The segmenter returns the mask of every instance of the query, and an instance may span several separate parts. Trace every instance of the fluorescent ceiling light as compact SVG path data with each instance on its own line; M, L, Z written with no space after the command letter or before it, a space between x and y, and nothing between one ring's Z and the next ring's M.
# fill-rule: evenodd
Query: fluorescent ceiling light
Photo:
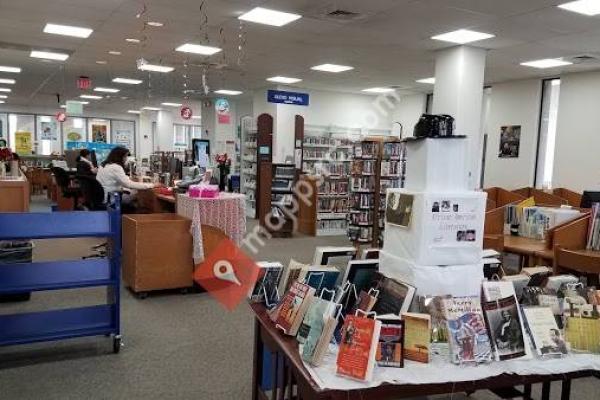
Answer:
M4 100L0 100L0 104L4 104L6 102Z
M131 43L137 44L141 42L141 40L140 39L132 38L126 38L125 41Z
M220 48L189 43L186 43L176 48L176 51L205 55L212 55L223 50Z
M596 0L578 0L558 5L559 8L589 16L594 16L600 14L600 1Z
M273 10L260 7L256 7L250 11L238 17L241 20L263 24L280 27L301 18L301 15L290 13Z
M119 78L114 78L112 81L116 83L129 84L135 85L140 84L143 82L142 80L126 78L122 78L118 77Z
M323 65L319 65L311 67L312 70L327 72L338 73L348 71L354 69L354 67L341 65L331 64L321 64Z
M274 76L276 77L267 78L267 81L286 84L291 84L296 83L302 81L302 79L279 76Z
M166 102L162 102L164 103L160 103L165 106L176 107L180 107L183 105L180 103L176 103Z
M154 107L150 107L146 106L148 107L142 107L142 110L155 111L161 111L161 108Z
M97 64L103 65L107 64L107 61L101 60L96 61Z
M216 94L229 95L239 95L243 93L242 91L232 90L222 89L214 91Z
M535 60L521 63L521 65L541 69L550 68L564 66L573 64L572 62L566 61L559 59L541 59L539 60Z
M371 88L369 88L361 90L364 92L373 93L387 93L392 92L395 90L393 88L375 87Z
M60 35L76 37L81 38L88 38L93 31L92 29L72 26L62 25L47 23L43 31L45 33L56 34Z
M101 87L97 87L93 89L97 92L116 93L120 91L120 89Z
M454 31L434 36L431 39L449 42L453 43L462 44L474 42L495 37L495 35L491 34L473 31L465 29L462 29Z
M12 90L13 89L7 88L0 88L0 92L11 92Z
M64 61L69 58L69 54L51 52L43 51L38 51L32 50L29 57L36 58L53 60Z
M133 114L141 114L141 111L137 110L129 110L126 112Z
M0 78L0 83L3 84L14 84L17 82L13 79L8 79Z
M196 115L194 115L190 118L195 119L200 119L203 117Z
M119 51L110 50L112 51L108 51L108 54L117 56L123 54Z
M5 99L9 96L6 95L0 95L0 99Z
M0 72L16 73L20 73L21 72L21 68L17 67L5 66L0 66Z
M153 27L160 27L164 26L164 23L157 21L147 21L146 24Z
M65 104L61 104L63 105L60 105L60 108L66 109L66 105Z
M172 71L175 69L172 67L160 65L147 64L143 64L138 67L138 69L143 71L158 72L167 73Z
M415 81L418 83L431 84L435 84L435 77L431 77L429 78L425 78L417 80Z
M84 94L79 96L81 97L79 98L89 99L98 100L103 98L102 96L92 95L88 95Z

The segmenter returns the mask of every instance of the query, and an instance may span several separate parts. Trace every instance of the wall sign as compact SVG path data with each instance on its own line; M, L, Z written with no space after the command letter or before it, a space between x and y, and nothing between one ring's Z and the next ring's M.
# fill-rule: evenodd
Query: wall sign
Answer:
M16 153L21 154L19 155L31 154L32 150L32 136L31 132L23 131L16 131L15 134L15 147Z
M217 119L219 124L231 124L231 118L230 105L227 99L217 99L215 102L215 108L217 115Z
M185 120L189 120L193 115L191 108L185 106L181 108L180 113L181 117Z
M521 125L513 125L511 126L501 126L500 138L499 153L498 158L518 158L519 156L520 141L521 135Z
M308 106L309 104L309 93L304 93L294 92L274 90L267 90L267 101L271 103L289 104L293 105Z

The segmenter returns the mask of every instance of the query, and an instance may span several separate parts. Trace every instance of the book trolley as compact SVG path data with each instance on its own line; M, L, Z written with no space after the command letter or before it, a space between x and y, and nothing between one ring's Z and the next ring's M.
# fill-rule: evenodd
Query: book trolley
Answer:
M13 264L0 264L0 295L27 292L70 289L107 286L107 304L82 307L5 315L0 315L0 346L4 346L66 339L87 336L111 336L113 341L113 352L118 353L121 346L120 323L120 287L121 223L120 202L116 197L106 211L45 213L0 213L0 240L45 239L89 237L107 237L109 246L109 255L105 258L94 258L82 260L67 260Z

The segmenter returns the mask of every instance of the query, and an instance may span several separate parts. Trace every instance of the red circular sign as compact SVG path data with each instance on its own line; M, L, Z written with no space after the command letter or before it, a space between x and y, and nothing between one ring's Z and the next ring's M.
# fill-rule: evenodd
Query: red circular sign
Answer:
M56 114L56 118L58 122L65 122L67 118L66 112L60 111Z
M192 116L193 114L191 108L190 108L186 106L184 107L182 107L180 113L182 118L186 120L189 120Z

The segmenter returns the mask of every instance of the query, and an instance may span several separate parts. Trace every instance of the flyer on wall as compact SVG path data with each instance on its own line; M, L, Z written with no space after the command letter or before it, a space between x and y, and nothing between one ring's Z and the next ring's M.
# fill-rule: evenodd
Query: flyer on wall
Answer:
M41 122L40 125L40 140L58 140L57 131L55 122Z
M107 143L107 126L105 125L93 124L92 127L92 142Z
M414 196L410 194L406 194L393 192L389 194L386 209L386 219L387 223L400 226L407 228L410 226L413 206Z

